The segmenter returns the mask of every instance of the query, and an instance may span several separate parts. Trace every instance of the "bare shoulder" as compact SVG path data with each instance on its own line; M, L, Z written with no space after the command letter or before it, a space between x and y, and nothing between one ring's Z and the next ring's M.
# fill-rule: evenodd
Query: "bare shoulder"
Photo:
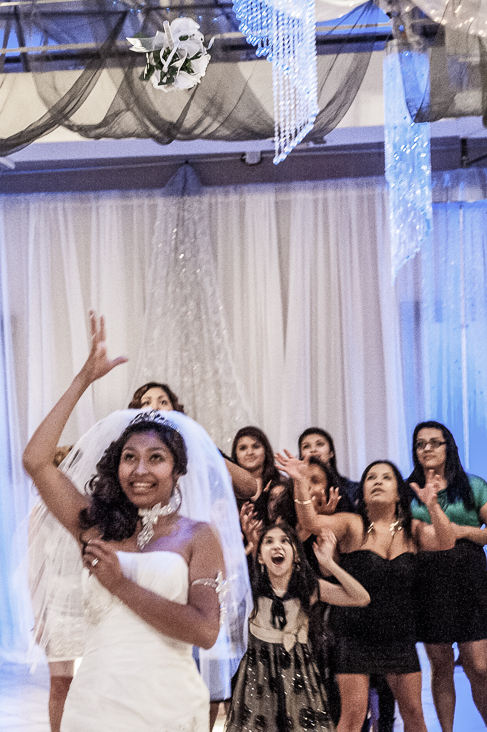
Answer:
M219 571L224 571L225 568L223 554L217 531L213 526L205 522L192 521L191 559L189 563L191 580L201 577L214 578Z
M198 521L184 517L179 518L180 524L180 528L184 530L184 532L191 535L194 541L208 541L215 540L219 542L218 532L214 526L207 522L202 521Z
M363 525L361 517L359 515L352 513L344 512L333 515L334 520L337 528L340 532L342 536L349 535L349 534L353 535L363 530Z
M363 540L363 536L364 528L362 519L360 515L346 512L338 515L340 522L340 535L337 534L337 538L341 551L352 551L356 546L361 544Z

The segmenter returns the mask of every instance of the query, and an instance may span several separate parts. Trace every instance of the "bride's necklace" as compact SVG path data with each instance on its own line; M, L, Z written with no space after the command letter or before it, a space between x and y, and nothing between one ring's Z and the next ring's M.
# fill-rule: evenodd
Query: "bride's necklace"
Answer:
M150 508L139 508L138 513L142 521L142 528L137 537L137 545L141 552L154 536L154 528L160 516L167 516L177 511L181 504L181 494L177 485L168 503L164 505L158 503Z
M389 527L389 531L394 539L395 534L399 532L403 529L402 524L400 520L397 520L393 522L392 521ZM367 530L367 534L375 532L375 526L374 522L371 522Z

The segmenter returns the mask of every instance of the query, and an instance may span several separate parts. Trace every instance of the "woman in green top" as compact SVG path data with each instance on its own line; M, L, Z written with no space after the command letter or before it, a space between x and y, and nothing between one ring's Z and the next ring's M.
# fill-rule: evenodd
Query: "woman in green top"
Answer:
M442 732L452 732L455 704L453 643L458 643L465 672L470 682L474 701L483 719L487 724L487 582L486 559L483 547L487 542L487 529L481 527L487 522L487 482L476 476L467 476L461 464L453 434L443 425L433 420L416 425L413 436L413 453L414 469L408 481L423 488L426 482L435 484L439 505L455 528L456 543L454 548L444 551L425 551L420 554L418 613L418 640L423 641L431 664L433 697ZM426 505L415 496L411 505L413 518L432 524Z

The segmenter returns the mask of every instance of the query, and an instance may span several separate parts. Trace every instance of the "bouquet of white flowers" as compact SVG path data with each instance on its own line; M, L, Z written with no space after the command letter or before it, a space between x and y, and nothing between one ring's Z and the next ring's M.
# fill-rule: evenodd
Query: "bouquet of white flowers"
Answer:
M147 63L141 78L145 80L150 80L155 88L168 92L178 89L190 89L200 82L205 73L211 57L207 52L204 42L204 35L198 30L199 26L194 20L187 18L179 18L170 22L164 21L164 32L158 31L154 37L144 38L126 38L132 44L131 51L146 53Z

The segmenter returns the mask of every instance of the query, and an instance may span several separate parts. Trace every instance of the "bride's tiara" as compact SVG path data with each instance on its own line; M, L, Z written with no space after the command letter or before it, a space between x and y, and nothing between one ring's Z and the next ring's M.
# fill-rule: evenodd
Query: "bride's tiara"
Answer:
M139 413L129 424L129 426L140 424L151 424L155 423L169 428L179 433L179 430L176 424L166 418L158 410L147 410Z

